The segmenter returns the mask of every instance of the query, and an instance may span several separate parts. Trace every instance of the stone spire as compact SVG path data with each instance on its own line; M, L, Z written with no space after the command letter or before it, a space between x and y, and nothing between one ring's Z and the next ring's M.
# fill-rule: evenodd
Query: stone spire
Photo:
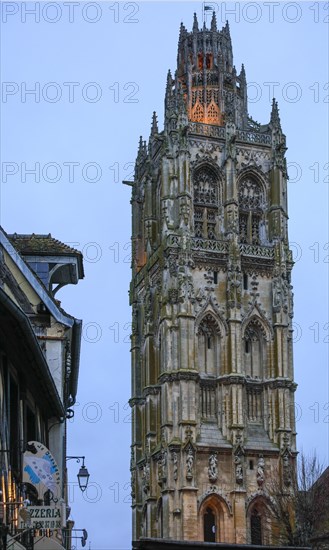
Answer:
M246 74L244 64L242 63L240 74L240 79L244 81L245 83L246 81Z
M197 16L195 12L194 14L193 29L193 33L197 33L199 30Z
M151 132L151 136L153 136L159 133L158 127L157 116L155 110L153 113L152 119Z
M276 126L281 128L281 123L279 114L278 103L275 99L276 98L273 98L272 103L271 117L270 121L273 126Z
M217 32L217 23L216 18L215 11L213 11L211 23L211 31L213 32Z
M181 22L180 29L179 38L179 42L181 42L183 38L186 33L186 29L183 23L184 22Z

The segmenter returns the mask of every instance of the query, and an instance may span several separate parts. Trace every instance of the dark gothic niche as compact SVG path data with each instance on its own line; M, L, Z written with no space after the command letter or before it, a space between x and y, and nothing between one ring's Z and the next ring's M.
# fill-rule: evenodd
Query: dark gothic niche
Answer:
M266 339L263 328L260 322L255 319L253 319L248 325L245 331L244 338L244 363L246 376L253 378L263 378L264 374L264 359L266 356Z
M202 166L193 174L194 204L194 220L195 236L200 238L212 240L216 239L218 234L218 218L219 196L219 186L218 177L214 170L207 166Z
M218 376L219 372L220 352L220 341L221 335L220 328L216 320L211 314L207 314L202 320L199 326L197 335L198 337L198 347L200 371L205 374L212 376Z
M260 232L263 211L262 209L263 201L262 192L258 183L252 177L246 177L241 182L239 186L239 224L240 242L250 244L260 245L262 240L261 231Z

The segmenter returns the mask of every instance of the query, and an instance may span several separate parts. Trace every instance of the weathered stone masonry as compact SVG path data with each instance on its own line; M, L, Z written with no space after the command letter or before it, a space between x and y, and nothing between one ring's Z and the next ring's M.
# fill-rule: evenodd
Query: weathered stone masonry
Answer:
M132 395L130 403L133 413L131 464L133 539L149 537L196 541L278 543L279 532L271 513L270 479L279 475L283 490L292 491L296 454L295 436L292 334L293 298L291 282L292 256L288 246L287 207L286 139L282 132L277 103L273 100L270 122L262 126L248 116L246 75L243 65L239 75L234 67L229 25L218 31L214 15L209 29L200 29L195 15L192 33L181 24L177 68L174 78L168 73L165 101L164 129L160 133L155 112L148 144L140 138L132 193L132 232L133 254L130 296L133 317L132 340Z

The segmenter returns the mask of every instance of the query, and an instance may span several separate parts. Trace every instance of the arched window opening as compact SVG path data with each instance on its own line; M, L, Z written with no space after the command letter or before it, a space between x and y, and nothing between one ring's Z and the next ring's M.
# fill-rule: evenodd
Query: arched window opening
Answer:
M202 122L204 118L204 109L202 105L201 106L199 102L197 102L193 111L193 120L197 122Z
M206 54L206 68L208 69L212 69L213 61L212 54Z
M215 124L219 123L219 110L218 108L213 101L212 101L210 105L208 106L207 111L207 122L210 124Z
M204 515L203 519L204 523L204 541L207 542L216 542L216 523L215 516L211 508L207 508Z
M214 376L219 376L220 356L220 330L218 324L212 315L210 314L203 318L201 323L200 323L197 335L198 354L199 362L199 372L207 375Z
M262 527L261 516L257 509L255 507L251 513L250 520L250 521L251 544L258 545L262 545Z
M194 220L195 236L201 238L212 240L216 239L218 231L217 227L219 200L219 193L218 178L214 170L207 166L203 166L195 172L193 177L194 189Z
M253 319L246 328L244 335L244 371L247 377L253 379L253 382L247 385L247 413L248 421L252 423L259 424L263 424L263 397L262 388L259 384L255 383L255 379L263 379L266 374L266 368L265 364L266 354L266 341L264 329L261 324L257 319Z
M262 217L262 207L263 199L261 189L258 183L254 179L247 177L240 183L239 190L239 225L240 241L243 243L260 245L261 241L260 230L260 225Z
M246 328L244 336L244 358L245 374L252 378L263 378L264 374L264 361L266 354L266 342L262 328L257 321L252 321Z
M201 70L203 69L203 54L198 54L198 69Z
M228 531L227 527L230 520L230 512L227 506L218 494L214 494L207 497L202 503L199 510L199 540L203 540L205 542L223 542L227 540L228 536Z

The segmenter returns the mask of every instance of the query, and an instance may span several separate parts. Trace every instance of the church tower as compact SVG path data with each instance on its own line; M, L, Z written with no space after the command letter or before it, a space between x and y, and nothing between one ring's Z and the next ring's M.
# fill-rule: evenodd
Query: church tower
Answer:
M195 14L192 33L181 24L178 47L177 71L167 76L164 128L161 132L154 112L148 144L140 138L132 190L132 279L130 291L132 310L132 416L131 477L134 542L144 537L188 541L277 544L280 536L273 512L272 480L278 482L284 493L292 492L296 459L292 338L293 297L291 283L292 255L288 245L287 222L287 202L286 141L281 126L277 104L274 99L269 122L264 125L256 122L248 115L246 73L243 65L239 74L234 66L229 25L218 31L214 13L210 28L200 28Z

